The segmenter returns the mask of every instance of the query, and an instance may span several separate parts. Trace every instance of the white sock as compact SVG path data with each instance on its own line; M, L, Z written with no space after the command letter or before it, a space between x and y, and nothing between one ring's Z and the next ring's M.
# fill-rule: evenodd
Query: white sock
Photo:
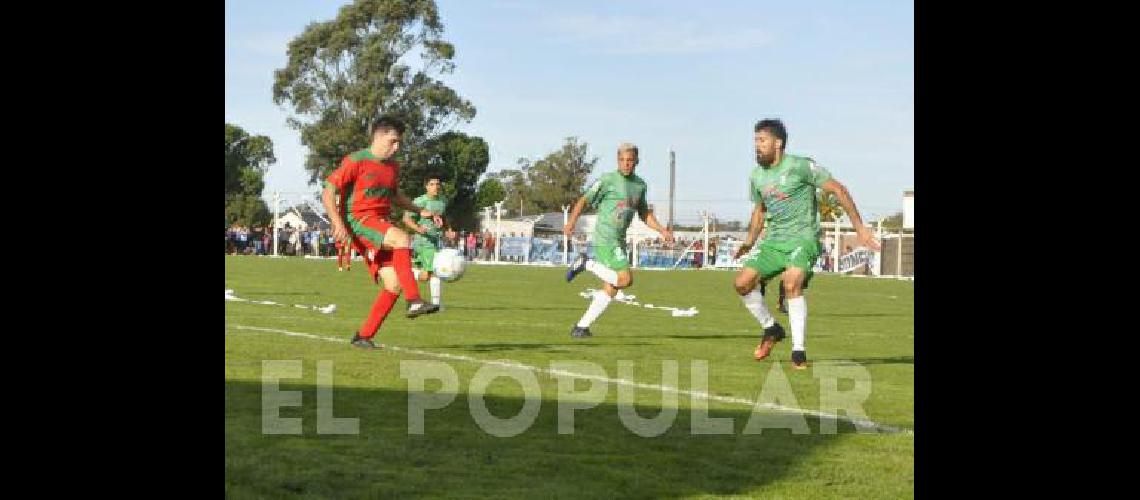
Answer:
M422 271L418 269L414 269L412 270L413 274L413 277L415 281L420 281L420 277Z
M742 297L745 306L748 310L758 321L762 327L767 328L773 325L775 320L768 310L765 305L763 296L759 290L754 289L753 291Z
M806 301L804 295L799 297L786 299L786 301L793 340L792 351L804 351L806 331L807 312Z
M433 275L429 280L430 291L431 295L431 303L436 305L440 305L441 295L441 279Z
M592 260L588 260L585 265L585 269L593 273L605 282L617 287L618 275L617 272L602 265Z
M602 314L612 300L610 296L601 290L595 292L593 300L585 313L577 324L578 327L587 328Z

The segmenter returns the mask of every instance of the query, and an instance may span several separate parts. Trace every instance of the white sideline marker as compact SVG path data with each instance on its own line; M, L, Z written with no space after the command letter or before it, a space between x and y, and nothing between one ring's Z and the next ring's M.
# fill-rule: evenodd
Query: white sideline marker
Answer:
M650 304L642 304L634 300L636 295L625 295L620 289L612 300L623 303L628 305L639 306L650 309L670 310L673 317L692 317L700 313L694 306L686 309ZM579 294L582 298L592 299L597 290L588 287L585 291Z

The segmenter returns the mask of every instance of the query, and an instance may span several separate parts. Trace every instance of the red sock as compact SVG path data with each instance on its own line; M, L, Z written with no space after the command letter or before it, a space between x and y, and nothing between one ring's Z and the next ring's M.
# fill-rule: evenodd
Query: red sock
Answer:
M359 335L364 338L369 338L373 337L382 324L384 320L389 313L398 298L398 294L392 293L385 289L381 291L374 303L368 317L361 328Z
M411 264L411 248L397 248L392 250L392 262L400 285L403 290L405 301L412 302L421 300L418 284L413 275Z

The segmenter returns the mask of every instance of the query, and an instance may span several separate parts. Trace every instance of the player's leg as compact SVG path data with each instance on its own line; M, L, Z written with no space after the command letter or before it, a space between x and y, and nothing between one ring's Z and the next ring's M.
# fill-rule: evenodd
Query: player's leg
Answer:
M784 274L781 288L787 295L788 316L791 329L793 345L792 351L793 368L802 369L806 368L806 351L805 346L807 313L806 300L803 294L803 286L806 275L802 268L789 267Z
M792 353L793 368L798 369L808 368L805 345L806 335L807 311L806 299L803 293L813 274L813 268L815 261L821 253L818 242L814 241L805 241L797 244L794 249L789 247L787 267L783 279L783 288L786 292L789 320L793 340Z
M438 311L438 306L424 302L421 298L417 283L412 271L411 248L411 240L407 233L386 221L376 221L375 226L384 230L383 243L384 247L391 250L393 267L404 294L405 301L408 305L406 316L412 319L420 315L433 313Z
M630 286L632 282L632 275L624 249L620 247L613 247L599 246L595 248L597 261L591 260L590 265L591 272L603 279L604 283L603 289L595 293L590 305L580 320L572 329L571 333L574 338L592 337L589 327L607 308L620 289Z
M607 284L618 286L618 270L625 269L629 267L625 249L617 245L595 245L594 249L595 255L594 259L588 259L585 252L580 253L570 267L567 273L567 281L571 281L575 276L584 270L590 271Z
M777 251L764 242L745 257L743 264L734 281L734 288L741 297L746 308L764 329L761 341L754 352L754 358L759 361L768 357L773 346L785 337L785 331L768 310L764 302L763 292L756 287L758 281L765 283L782 270L782 259Z
M351 341L352 345L363 348L376 348L372 339L390 312L400 294L399 282L394 269L389 265L380 269L379 273L383 287L373 304L369 314L361 328Z
M429 288L431 299L431 303L438 306L442 306L441 301L441 280L434 274L434 261L436 253L436 248L434 244L429 241L425 241L420 238L413 238L413 250L414 256L413 267L419 270L417 279L429 282Z

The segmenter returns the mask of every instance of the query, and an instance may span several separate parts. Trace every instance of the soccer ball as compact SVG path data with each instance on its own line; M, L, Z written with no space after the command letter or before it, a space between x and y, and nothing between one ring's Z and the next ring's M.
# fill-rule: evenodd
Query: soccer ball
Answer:
M458 281L465 272L465 260L456 249L447 248L437 252L434 258L433 265L436 275L442 280L448 282Z

